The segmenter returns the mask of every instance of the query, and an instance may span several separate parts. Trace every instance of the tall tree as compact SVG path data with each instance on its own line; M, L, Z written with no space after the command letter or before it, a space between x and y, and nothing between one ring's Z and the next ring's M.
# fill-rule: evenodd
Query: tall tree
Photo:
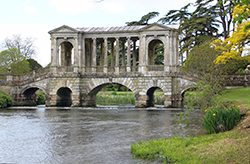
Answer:
M36 48L34 44L35 39L30 37L24 38L22 38L20 34L18 35L13 35L12 38L6 38L2 44L3 48L8 49L15 48L20 50L21 54L22 55L28 59L34 57L36 54Z
M148 25L149 24L149 20L150 20L158 16L159 16L159 12L149 12L149 13L141 17L142 18L138 21L126 22L127 27L128 26L143 25Z
M6 74L8 68L11 68L11 72L15 75L17 75L29 72L31 69L29 67L29 63L23 55L21 55L21 53L19 49L14 48L10 48L10 49L2 51L0 54L0 62L1 60L0 67L0 73L2 74Z
M231 36L227 38L224 40L218 39L213 42L213 45L216 50L220 50L222 51L222 55L218 56L216 60L216 64L225 63L229 60L232 59L240 59L244 51L249 53L249 49L247 45L250 41L250 29L247 27L250 27L250 20L247 18L250 18L250 10L249 12L250 7L249 2L242 1L239 1L237 6L234 7L234 13L233 11L234 20L236 23L236 29ZM250 56L248 59L249 63L250 61Z

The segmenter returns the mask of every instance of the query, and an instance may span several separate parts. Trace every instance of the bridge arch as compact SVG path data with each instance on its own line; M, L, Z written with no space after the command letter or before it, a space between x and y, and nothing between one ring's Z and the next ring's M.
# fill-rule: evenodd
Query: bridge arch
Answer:
M137 88L136 90L133 84L131 79L129 78L116 78L112 79L106 78L108 79L96 78L95 78L91 80L87 86L87 92L84 94L82 94L82 103L80 103L84 106L95 106L96 104L96 96L99 91L101 91L101 89L110 84L115 84L113 83L120 84L126 87L134 93L135 99L136 101L136 96L138 93Z
M35 103L37 96L36 98L35 92L36 94L36 91L40 89L41 90L45 93L45 100L48 100L49 96L45 89L42 87L35 85L30 85L32 86L28 86L22 89L20 93L21 93L22 97L23 105L36 105L36 101Z
M56 97L57 97L56 100L56 106L67 107L72 105L72 90L70 88L66 87L61 87L57 90Z

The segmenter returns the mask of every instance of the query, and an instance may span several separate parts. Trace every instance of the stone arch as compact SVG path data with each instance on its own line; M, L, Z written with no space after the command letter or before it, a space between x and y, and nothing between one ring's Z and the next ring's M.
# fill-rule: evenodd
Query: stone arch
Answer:
M60 87L57 91L56 95L57 97L56 102L56 106L65 107L67 107L72 105L72 90L67 87Z
M149 107L153 107L155 103L155 100L154 93L158 88L161 89L160 87L156 87L154 86L148 89L146 95L147 93L147 97L146 106Z
M163 56L164 58L165 45L164 40L160 39L162 38L156 37L154 38L150 38L147 42L147 52L146 56L147 54L147 60L148 58L147 63L149 65L155 65L155 59L154 61L155 52L155 48L158 44L162 44L163 46ZM164 59L163 60L164 62Z
M60 46L59 51L60 49L59 55L61 63L61 66L71 66L72 64L72 60L74 53L74 46L70 41L66 40L64 41L59 44ZM72 54L73 51L73 56Z
M131 79L129 78L116 78L112 79L106 78L93 78L89 83L87 86L87 89L85 94L81 94L82 96L81 100L82 100L81 104L84 106L95 106L96 104L96 95L101 89L110 84L111 84L115 83L120 84L126 87L131 90L134 94L135 96L135 100L138 93L138 92L136 88L135 88Z
M21 93L22 97L23 105L36 105L36 102L35 101L37 97L36 98L36 94L35 96L36 91L40 89L41 90L45 93L45 100L48 100L49 99L49 95L48 94L44 88L36 85L31 85L33 86L28 86L22 89L20 93Z

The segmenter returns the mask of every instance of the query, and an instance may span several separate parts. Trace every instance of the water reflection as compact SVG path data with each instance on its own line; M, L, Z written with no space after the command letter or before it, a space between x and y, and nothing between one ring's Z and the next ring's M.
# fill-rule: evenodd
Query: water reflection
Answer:
M143 141L160 138L183 135L187 137L198 135L202 132L197 118L199 113L193 114L189 127L179 124L174 124L174 115L180 111L167 110L159 108L139 109L130 106L122 107L101 107L95 108L48 108L40 107L33 110L0 110L0 137L0 163L105 163L109 164L116 163L149 163L133 158L130 153L130 145L135 142Z

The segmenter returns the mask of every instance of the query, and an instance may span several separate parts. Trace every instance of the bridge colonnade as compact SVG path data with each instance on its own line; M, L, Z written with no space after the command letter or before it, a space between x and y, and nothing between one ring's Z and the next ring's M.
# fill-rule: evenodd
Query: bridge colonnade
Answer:
M145 26L133 26L101 28L77 28L75 29L65 25L53 30L49 32L51 36L51 66L53 72L59 72L59 67L70 67L74 72L87 73L108 73L112 72L117 74L125 72L140 72L144 74L150 71L160 70L166 72L173 72L177 71L179 64L179 49L178 44L179 30L179 26L166 26L155 23L156 24ZM157 44L162 44L164 48L164 58L163 65L156 66L154 63L154 49ZM108 54L110 54L110 63L108 63Z

